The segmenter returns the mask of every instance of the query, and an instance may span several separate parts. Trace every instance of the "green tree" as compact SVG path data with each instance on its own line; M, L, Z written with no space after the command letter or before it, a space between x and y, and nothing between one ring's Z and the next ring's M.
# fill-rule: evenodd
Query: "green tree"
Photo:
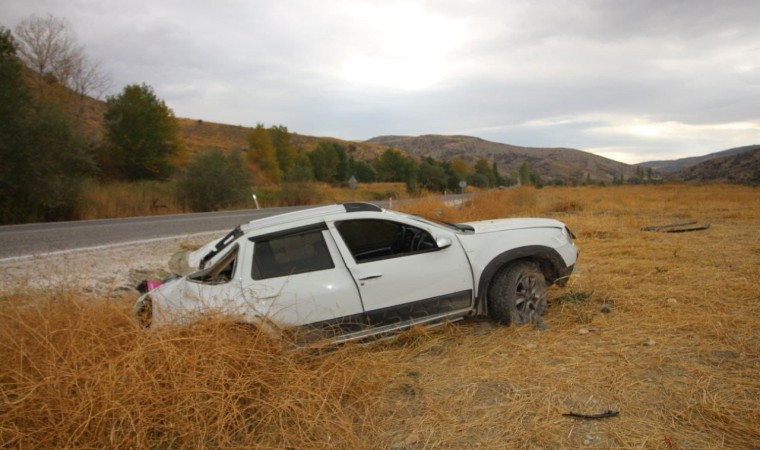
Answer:
M306 153L298 153L295 158L295 165L283 176L283 181L293 183L293 182L300 183L312 182L315 178L310 159Z
M316 180L324 182L333 182L337 176L337 169L339 162L339 156L334 145L328 141L319 141L317 147L308 154L314 174Z
M519 167L518 178L521 185L526 185L531 184L532 173L529 166L527 162L525 162Z
M350 176L349 172L350 166L345 147L337 142L322 140L318 142L317 147L308 154L310 160L314 171L315 178L320 181L334 183L347 181Z
M497 166L497 163L494 161L492 164L492 175L494 182L494 186L503 186L511 184L506 178L501 175Z
M422 188L432 191L442 192L447 189L448 183L448 176L445 170L441 165L437 163L431 158L427 158L419 164L418 173L418 179Z
M537 188L542 188L543 186L543 181L540 173L536 172L531 172L530 177L530 184Z
M388 148L373 162L373 166L376 172L378 181L387 182L407 182L416 171L416 162L411 158L406 155L399 150L392 148Z
M479 159L474 166L475 175L472 179L472 184L479 187L492 187L496 185L496 180L492 166L486 159Z
M284 176L280 191L279 202L284 205L304 205L318 203L324 200L319 189L315 189L311 182L315 179L311 161L307 153L302 152L295 155L294 165Z
M349 171L351 175L355 176L358 182L365 183L374 182L376 178L375 170L367 161L355 160L352 155L349 159Z
M636 169L636 176L637 182L636 184L642 183L644 181L645 173L644 168L641 166L637 166Z
M334 182L345 182L350 178L351 174L349 174L349 161L347 155L346 149L343 145L333 142L333 145L338 156L338 165L336 169L336 174Z
M21 65L16 54L15 42L9 30L0 26L0 134L0 147L4 149L11 147L18 134L17 130L21 128L22 115L28 114L28 107L31 101L30 95L21 77ZM5 167L8 160L4 159L2 167Z
M485 188L491 185L488 177L480 173L474 173L468 177L467 181L468 185L469 185L481 188Z
M282 172L277 157L277 152L272 142L269 132L265 128L263 124L259 123L248 135L249 150L248 155L249 160L258 166L261 170L271 181L276 182L280 180L282 176Z
M26 146L24 140L25 134L25 121L32 111L30 107L31 97L25 86L21 77L21 67L16 52L15 43L10 31L0 27L0 157L3 162L0 167L0 223L9 223L23 221L26 215L23 209L25 201L22 185L25 181L22 172L25 165L29 163L28 156L18 151Z
M270 127L268 131L269 133L271 142L274 147L279 167L283 174L287 175L289 171L295 167L298 153L297 150L291 141L291 137L287 127L280 125Z
M173 112L162 100L158 99L151 87L145 84L139 85L127 85L119 95L107 97L107 110L105 114L106 140L106 150L103 163L118 177L129 180L152 179L167 179L174 170L170 159L179 153L180 146L178 133L179 128Z
M193 211L214 211L240 204L246 200L250 194L252 181L250 174L245 168L240 154L236 151L227 156L219 148L198 155L196 159L185 167L178 180L178 199Z
M21 75L21 66L16 53L15 43L9 31L0 26L0 159L4 162L0 167L0 223L9 223L71 219L76 218L79 193L85 177L95 169L82 140L66 116L60 113L53 105L37 102L25 85Z
M459 184L462 180L452 166L450 162L446 161L439 162L435 162L435 164L443 168L446 174L447 180L445 189L452 191L461 191Z

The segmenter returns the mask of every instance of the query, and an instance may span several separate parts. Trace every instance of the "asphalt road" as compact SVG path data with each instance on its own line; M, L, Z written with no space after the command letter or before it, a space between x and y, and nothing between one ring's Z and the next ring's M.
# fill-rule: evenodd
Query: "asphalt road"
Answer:
M257 210L245 210L218 212L112 219L0 226L0 261L4 260L84 249L106 247L173 237L177 237L218 231L222 233L251 220L308 207L284 207L282 208L268 208Z
M296 206L259 209L187 214L79 221L41 223L0 226L0 262L17 259L72 251L112 247L155 240L166 239L216 232L225 233L240 224L256 219L282 213L306 209L315 206ZM461 202L468 195L449 195L448 201L452 203ZM371 202L383 207L390 206L385 202Z

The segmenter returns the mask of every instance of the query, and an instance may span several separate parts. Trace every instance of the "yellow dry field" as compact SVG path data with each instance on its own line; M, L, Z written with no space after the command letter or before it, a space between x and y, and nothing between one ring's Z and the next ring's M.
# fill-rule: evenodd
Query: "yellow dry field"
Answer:
M484 193L457 209L430 199L404 206L405 210L455 221L526 215L560 218L575 232L582 256L568 287L550 289L545 331L532 326L500 327L485 319L463 321L434 329L410 331L393 340L367 345L352 345L321 353L291 350L290 346L228 322L211 320L195 325L148 332L137 328L129 318L131 298L81 298L74 292L12 293L0 298L0 446L27 448L375 448L386 449L459 448L758 448L760 441L760 194L749 187L664 185L630 187L524 188ZM642 227L692 221L711 225L708 230L680 233L647 232ZM598 419L569 418L565 413L598 414L618 411L618 416Z

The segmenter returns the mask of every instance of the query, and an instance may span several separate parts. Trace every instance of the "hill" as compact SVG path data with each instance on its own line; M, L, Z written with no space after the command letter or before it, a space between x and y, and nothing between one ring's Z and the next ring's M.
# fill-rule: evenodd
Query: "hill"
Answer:
M674 173L672 177L691 182L710 182L733 183L756 185L760 185L760 146L753 146L753 149L743 151L737 154L711 159L696 164Z
M635 174L635 167L630 165L579 150L567 148L544 148L522 147L488 141L476 137L464 136L425 135L416 137L402 136L383 136L373 138L365 142L398 148L413 156L421 158L431 157L437 160L448 160L459 158L471 164L482 158L496 163L502 174L512 174L517 172L522 164L527 162L532 171L540 173L545 179L568 182L588 175L591 179L609 182L621 176L628 178Z
M587 178L608 182L623 176L627 179L635 175L636 167L579 150L567 148L543 148L525 147L493 142L470 136L425 135L421 136L381 136L362 142L290 133L293 143L300 151L311 151L323 140L334 141L346 147L355 159L369 160L378 156L389 147L397 148L418 159L431 157L442 162L459 158L471 164L482 158L495 163L503 175L514 175L523 163L528 163L532 171L537 172L547 181L557 180L565 182ZM653 169L665 175L667 179L703 182L720 181L734 183L758 184L759 145L750 145L701 156L668 161L649 161L638 165ZM213 148L228 150L248 148L247 137L251 127L210 122L198 119L178 118L181 139L189 156ZM48 83L38 93L60 105L64 111L78 122L85 136L95 142L101 140L104 132L103 115L106 110L106 102L88 97L81 97L57 83ZM35 86L35 75L27 69L24 74L31 86Z
M232 125L210 122L194 119L178 118L180 129L180 137L187 151L191 155L213 148L217 148L228 151L235 149L244 150L248 148L247 134L254 128L237 125ZM336 142L344 146L355 159L362 160L370 160L380 155L386 147L376 144L343 140L337 138L309 136L291 132L291 141L298 151L308 152L316 148L320 141L329 141Z
M672 160L665 160L651 161L640 163L639 166L650 168L664 174L679 172L688 168L713 159L717 159L739 154L760 148L760 145L751 145L741 147L733 148L697 157L691 157Z
M103 116L106 110L106 102L87 96L81 96L58 82L45 80L32 70L22 65L22 77L31 92L43 102L54 104L78 126L86 139L95 142L100 141L103 136Z

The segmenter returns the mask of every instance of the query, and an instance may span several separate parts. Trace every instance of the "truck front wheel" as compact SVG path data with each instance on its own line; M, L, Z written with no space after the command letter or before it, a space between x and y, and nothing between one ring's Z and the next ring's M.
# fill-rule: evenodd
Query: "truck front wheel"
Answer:
M520 261L507 266L496 275L489 288L487 300L488 310L491 318L501 324L508 325L513 324L518 325L536 321L544 313L547 306L547 284L544 276L537 264L526 261Z

